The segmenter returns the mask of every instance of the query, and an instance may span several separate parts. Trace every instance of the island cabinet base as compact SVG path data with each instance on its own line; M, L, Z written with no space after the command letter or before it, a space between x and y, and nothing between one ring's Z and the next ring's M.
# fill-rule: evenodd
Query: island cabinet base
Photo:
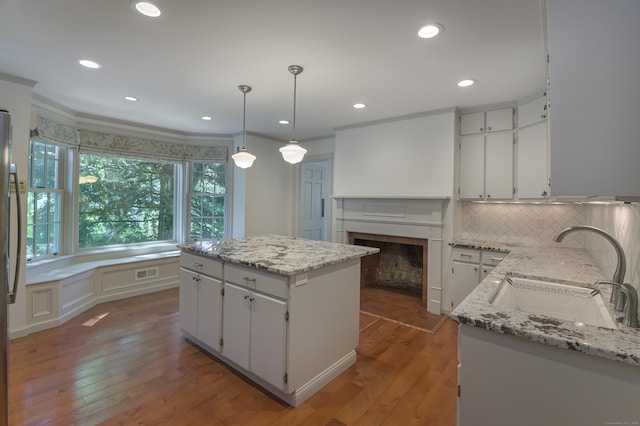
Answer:
M459 426L476 425L579 425L638 424L640 417L637 398L640 393L640 367L595 356L589 355L475 327L459 325L458 378L459 391L457 420Z
M187 339L283 401L295 407L310 397L356 362L356 350L359 340L360 276L360 259L356 258L291 276L277 274L235 263L222 262L223 293L221 306L216 303L211 305L211 311L219 310L217 317L222 320L197 325L198 335L185 328ZM219 344L204 343L199 336L206 327L219 327L220 339ZM203 255L196 264L216 261ZM192 286L194 279L191 273L184 286ZM179 313L188 317L188 311Z

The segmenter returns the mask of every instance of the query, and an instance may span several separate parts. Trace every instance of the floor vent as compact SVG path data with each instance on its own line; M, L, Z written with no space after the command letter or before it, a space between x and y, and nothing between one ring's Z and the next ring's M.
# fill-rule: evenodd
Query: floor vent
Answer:
M135 281L147 279L154 278L158 276L158 267L153 267L155 268L149 268L136 270L135 273Z

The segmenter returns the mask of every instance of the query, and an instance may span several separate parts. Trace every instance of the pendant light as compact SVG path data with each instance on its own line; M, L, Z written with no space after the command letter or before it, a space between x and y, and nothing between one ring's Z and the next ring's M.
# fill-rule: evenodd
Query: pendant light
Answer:
M292 65L288 67L289 72L294 75L294 91L293 114L293 136L287 145L279 149L285 161L292 164L300 163L307 151L306 149L300 146L295 138L296 114L296 89L297 75L303 72L303 68L298 65Z
M236 166L245 169L251 167L256 157L247 151L246 146L246 132L245 128L246 118L246 94L253 89L249 86L245 85L241 85L237 88L244 94L243 111L243 131L242 135L243 139L243 144L241 149L236 153L232 157L234 161Z

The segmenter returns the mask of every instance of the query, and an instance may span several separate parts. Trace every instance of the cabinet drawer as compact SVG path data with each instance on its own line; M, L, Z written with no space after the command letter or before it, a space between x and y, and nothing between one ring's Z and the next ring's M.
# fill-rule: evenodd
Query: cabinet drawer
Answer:
M497 252L493 252L483 251L481 255L481 261L482 265L495 266L503 260L506 255L506 253Z
M452 252L453 260L464 262L476 263L480 263L480 251L478 250L453 249Z
M284 299L288 299L288 278L284 276L265 272L250 268L243 267L226 263L224 273L225 281L231 283L252 289Z
M180 255L180 266L212 277L222 278L222 262L218 260L205 256L201 256L182 252Z

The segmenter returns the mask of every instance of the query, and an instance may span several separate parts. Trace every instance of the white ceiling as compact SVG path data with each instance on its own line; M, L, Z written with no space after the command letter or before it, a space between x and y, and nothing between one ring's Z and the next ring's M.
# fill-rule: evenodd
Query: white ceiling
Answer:
M305 67L298 77L298 94L296 136L299 141L334 134L334 128L456 106L462 108L514 101L543 90L546 82L541 0L155 0L164 14L156 20L135 13L126 0L1 0L0 5L0 72L36 81L34 92L83 116L142 124L183 134L233 134L242 130L242 94L236 86L246 83L254 88L247 96L247 130L287 141L291 135L291 127L278 124L278 120L292 117L293 77L286 68L293 63ZM428 22L439 22L446 28L439 37L426 41L415 36L419 28ZM83 69L75 61L79 58L90 58L104 65L100 70ZM476 79L478 84L463 90L455 85L462 78ZM125 102L125 95L138 96L139 102ZM358 101L368 105L360 111L351 106ZM214 116L208 123L199 118L204 115Z

